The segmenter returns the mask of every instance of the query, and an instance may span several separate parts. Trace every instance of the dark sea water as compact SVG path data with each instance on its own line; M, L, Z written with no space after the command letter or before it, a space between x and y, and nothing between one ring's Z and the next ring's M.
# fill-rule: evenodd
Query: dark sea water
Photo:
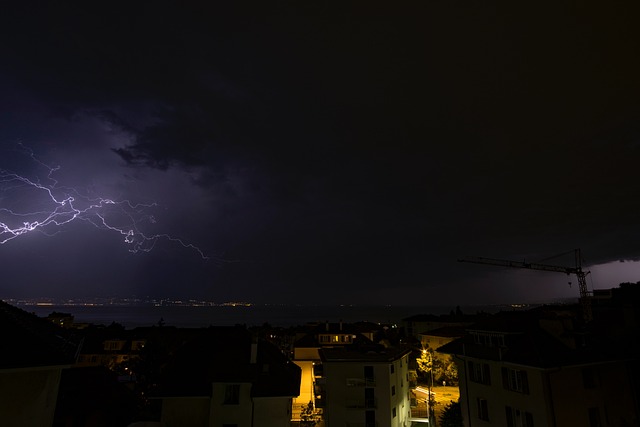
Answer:
M366 321L384 324L400 324L402 319L417 314L448 314L453 307L426 306L422 307L392 306L313 306L279 305L225 306L129 306L106 305L102 306L20 306L24 310L44 318L53 311L73 314L75 323L109 324L116 321L128 328L155 325L162 319L167 326L186 327L206 327L210 325L226 326L238 324L253 326L267 324L285 327L305 324L309 322L349 322ZM479 311L496 312L507 307L504 306L485 306L481 307L462 307L463 313L474 314Z

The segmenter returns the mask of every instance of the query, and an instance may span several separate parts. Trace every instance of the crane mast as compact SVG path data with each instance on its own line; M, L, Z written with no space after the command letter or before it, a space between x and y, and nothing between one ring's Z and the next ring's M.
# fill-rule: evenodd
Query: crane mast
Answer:
M574 250L576 267L570 267L538 263L530 263L523 261L518 261L497 259L480 257L465 257L458 260L460 262L464 262L515 268L521 268L535 270L564 273L568 275L575 274L577 277L581 304L585 321L588 322L592 319L592 315L590 293L587 288L586 277L590 272L582 270L580 249Z

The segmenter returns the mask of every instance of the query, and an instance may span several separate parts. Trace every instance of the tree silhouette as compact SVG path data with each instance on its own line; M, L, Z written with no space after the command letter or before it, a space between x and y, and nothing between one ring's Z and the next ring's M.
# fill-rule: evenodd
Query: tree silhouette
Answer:
M459 402L452 402L446 406L441 414L440 419L440 427L463 427L463 421L461 408Z

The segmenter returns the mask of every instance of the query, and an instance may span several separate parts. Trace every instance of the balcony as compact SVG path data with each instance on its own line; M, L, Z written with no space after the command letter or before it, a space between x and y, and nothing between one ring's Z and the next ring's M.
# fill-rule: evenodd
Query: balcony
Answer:
M346 423L346 427L379 427L379 423L376 421L374 422L368 422L370 423L362 422L348 422Z
M346 382L347 387L375 387L376 383L375 379L371 378L348 378L347 377Z
M349 409L377 409L377 399L373 398L374 399L347 399L345 403L345 407Z

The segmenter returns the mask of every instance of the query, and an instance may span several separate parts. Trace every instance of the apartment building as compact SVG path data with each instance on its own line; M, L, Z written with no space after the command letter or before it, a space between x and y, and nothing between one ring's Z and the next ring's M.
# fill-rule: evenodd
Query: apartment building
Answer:
M25 311L0 301L0 333L4 342L0 356L0 426L19 426L50 427L53 422L62 371L74 363L78 343L60 327Z
M168 427L290 427L292 399L299 394L300 369L288 360L275 346L265 341L256 341L244 327L210 327L200 336L191 340L177 350L167 367L152 397L162 400L161 426Z
M298 397L294 398L292 420L299 421L301 416L301 411L310 404L318 416L322 417L325 405L321 388L325 381L322 361L319 352L321 348L336 348L349 347L355 345L372 345L374 336L380 326L364 322L356 324L326 322L309 328L306 332L302 333L294 343L293 354L293 362L300 367L302 372L301 376L300 393Z
M324 423L328 427L407 427L411 425L410 419L411 415L408 366L410 350L392 349L377 345L363 345L338 348L323 348L319 350L324 372L324 382L320 391L325 401Z
M594 427L639 425L638 410L638 333L631 330L614 335L607 332L612 327L626 329L619 323L625 319L598 315L604 311L595 308L593 321L585 325L578 306L547 306L524 312L503 312L468 327L464 337L441 347L437 351L453 355L458 367L461 405L465 426L549 427L580 426Z

